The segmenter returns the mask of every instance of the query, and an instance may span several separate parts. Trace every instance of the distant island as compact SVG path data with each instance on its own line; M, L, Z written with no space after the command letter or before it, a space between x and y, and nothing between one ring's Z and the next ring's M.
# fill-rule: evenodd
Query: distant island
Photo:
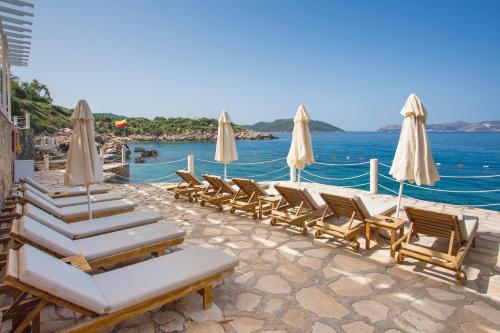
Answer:
M293 131L294 124L293 119L277 119L271 122L258 122L252 125L242 125L244 128L259 132L289 132ZM335 126L325 122L316 120L310 120L309 127L310 131L315 132L343 132L345 131Z
M455 122L446 123L438 124L433 124L427 125L427 130L433 132L500 132L500 121L484 121L471 123L469 122L457 121ZM377 131L388 132L397 131L401 131L401 125L387 125L379 128Z

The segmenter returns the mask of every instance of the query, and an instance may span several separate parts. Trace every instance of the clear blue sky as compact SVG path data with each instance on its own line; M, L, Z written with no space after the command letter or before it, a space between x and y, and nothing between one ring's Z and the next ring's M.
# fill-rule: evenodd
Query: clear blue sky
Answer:
M48 84L56 103L73 108L79 99L86 99L94 112L110 112L131 116L156 116L217 117L223 109L229 110L232 120L239 124L293 117L298 105L304 104L313 119L324 120L348 130L375 130L379 125L401 123L399 112L410 92L418 93L430 113L429 122L496 120L500 118L500 1L291 1L287 0L209 1L66 1L44 0L36 2L31 55L28 68L15 68L13 72L25 80L36 78Z

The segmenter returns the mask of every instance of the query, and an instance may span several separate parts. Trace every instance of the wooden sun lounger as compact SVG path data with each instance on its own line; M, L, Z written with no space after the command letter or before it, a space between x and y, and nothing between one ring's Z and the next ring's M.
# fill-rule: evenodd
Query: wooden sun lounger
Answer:
M208 175L206 174L202 176L209 184L201 193L199 198L200 200L200 204L203 206L208 203L217 207L218 211L223 211L223 205L227 203L235 197L236 193L232 188L222 177L213 175Z
M465 272L461 270L462 263L470 248L475 246L475 241L479 223L477 217L465 216L461 219L456 215L411 207L406 206L405 210L410 223L410 229L406 234L394 243L395 257L398 263L402 262L406 256L454 271L456 279L466 278ZM421 234L450 242L449 243L447 252L439 251L432 248L418 244L412 243L415 235Z
M87 195L87 189L81 186L73 187L69 187L65 186L50 188L44 186L35 180L29 177L20 177L20 183L27 183L53 198L60 198ZM103 185L91 185L90 190L91 194L97 194L109 192L109 188Z
M69 223L88 219L88 205L81 205L65 207L58 207L29 191L21 192L19 190L18 195L17 202L21 204L28 202ZM100 202L91 204L92 216L96 218L110 216L133 211L137 205L135 202L127 199L122 199L118 200L114 200L105 202Z
M233 178L232 180L234 184L238 186L238 191L236 195L228 202L231 207L230 211L233 215L237 210L240 210L251 214L253 220L257 218L259 211L259 198L269 196L265 191L258 183L251 179Z
M18 290L18 295L13 303L4 309L2 321L13 319L13 333L20 333L31 327L32 332L39 331L40 313L45 306L52 304L74 311L90 319L60 331L68 333L85 333L96 332L147 312L198 291L203 295L203 308L208 309L212 303L212 286L232 275L238 263L237 259L216 249L193 247L167 255L96 275L90 275L32 247L26 245L17 251L13 250L9 252L4 280L7 287Z
M271 211L271 225L275 225L277 221L288 223L292 225L299 226L303 235L306 235L308 231L308 226L315 225L315 220L322 216L327 206L318 206L307 190L308 189L300 189L293 186L275 185L275 188L282 197L276 208Z
M54 256L62 258L66 257L83 256L93 270L108 265L112 265L150 254L157 256L163 255L166 249L180 244L184 241L185 231L178 229L175 225L162 221L146 225L75 240L69 238L26 216L13 222L9 235L10 239L2 238L3 243L8 242L8 248L17 249L23 245L28 244ZM6 255L5 251L2 256Z
M198 198L200 193L208 186L203 184L193 175L189 172L185 170L177 170L176 173L182 180L175 186L168 188L169 191L173 191L175 199L177 199L182 196L183 197L187 197L190 203Z
M327 204L327 208L319 219L315 221L315 236L318 237L323 233L325 233L351 242L351 246L353 250L358 251L360 247L358 239L359 234L365 230L365 226L364 221L374 215L389 215L394 213L396 207L391 204L381 204L380 207L373 207L371 214L359 196L345 196L321 191L320 195L323 200Z

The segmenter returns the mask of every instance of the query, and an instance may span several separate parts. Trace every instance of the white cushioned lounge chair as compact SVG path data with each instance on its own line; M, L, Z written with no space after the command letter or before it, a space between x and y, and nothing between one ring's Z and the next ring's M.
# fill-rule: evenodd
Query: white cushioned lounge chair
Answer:
M14 304L4 312L4 320L17 318L18 325L13 328L13 332L22 332L31 324L39 323L40 312L46 305L53 304L79 313L90 318L64 330L64 332L96 332L198 291L202 291L204 308L210 307L213 284L221 281L232 274L239 261L235 258L216 249L203 247L190 247L180 251L100 274L90 275L30 246L26 245L18 250L9 250L5 280L7 285L20 291L19 302ZM33 306L26 311L17 310L25 302L31 302ZM36 297L25 300L30 295Z
M58 198L53 198L28 184L24 184L19 187L19 190L24 191L29 191L35 194L56 206L60 207L64 207L85 204L89 201L87 196L78 196ZM94 194L90 194L90 199L91 203L103 202L108 201L121 199L124 197L118 192L106 192L108 193Z
M66 222L71 222L84 220L88 218L88 204L63 207L58 207L50 202L28 190L23 191L18 191L18 199L23 203L28 202L65 221ZM94 218L113 215L131 211L137 206L134 201L126 199L121 199L119 200L115 200L95 203L91 205L92 215Z
M23 205L18 204L16 208L17 217L27 216L64 235L72 239L77 239L111 232L134 227L153 223L162 219L161 215L151 210L137 210L116 215L98 218L71 223L67 223L37 207L29 203Z
M65 186L59 186L50 188L43 185L30 177L20 177L20 183L27 183L41 192L46 194L52 197L66 197L87 195L87 188L82 186L73 187ZM90 186L90 190L91 194L104 193L109 191L109 189L106 185L95 184Z
M93 269L149 254L161 255L165 249L182 243L186 232L175 225L165 221L161 221L146 225L74 240L24 215L24 217L14 220L11 229L10 235L14 249L26 243L41 249L58 257L64 257L83 256Z

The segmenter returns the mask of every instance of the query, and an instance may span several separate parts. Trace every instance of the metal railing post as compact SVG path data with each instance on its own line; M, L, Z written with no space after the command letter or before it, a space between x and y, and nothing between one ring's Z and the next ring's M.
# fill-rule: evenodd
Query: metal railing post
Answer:
M126 164L126 150L125 145L122 146L121 155L121 162L122 164Z
M377 194L378 192L378 159L370 159L370 193L373 194Z
M195 155L188 155L187 158L187 169L189 173L193 174L195 173L194 156Z
M296 182L297 180L296 172L296 168L294 167L290 167L290 181L292 182Z

